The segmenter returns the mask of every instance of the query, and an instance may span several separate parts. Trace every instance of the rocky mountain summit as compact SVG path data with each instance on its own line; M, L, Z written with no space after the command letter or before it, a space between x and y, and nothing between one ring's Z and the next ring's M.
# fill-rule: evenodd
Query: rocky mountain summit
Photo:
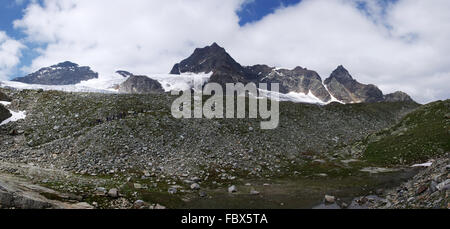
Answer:
M204 48L199 48L195 49L193 54L189 57L179 63L175 64L170 74L179 74L188 72L197 73L202 73L200 72L208 73L213 72L210 81L224 85L227 83L232 83L241 82L245 83L249 82L244 68L231 57L226 51L226 50L215 43L211 45Z
M337 69L333 71L329 78L327 78L324 82L328 89L331 95L332 95L339 100L348 103L373 102L379 102L384 100L383 93L379 88L374 85L365 85L360 83L354 79L347 70L341 64Z
M161 84L157 81L149 78L149 77L141 75L133 75L132 73L121 71L125 76L126 74L128 78L126 81L119 85L119 92L121 93L136 94L151 94L164 93L164 91Z
M15 81L30 84L53 85L70 85L79 83L82 81L98 78L98 73L91 71L90 67L84 66L80 66L77 64L68 61L61 63L48 67L43 68L35 72L23 77L17 78L12 81Z
M369 84L369 85L362 84L355 80L343 66L339 66L323 83L321 78L317 72L300 67L297 67L291 70L285 69L279 69L265 65L242 66L238 63L228 54L224 48L220 47L216 42L211 45L203 48L197 48L191 56L175 65L170 73L177 74L188 72L198 73L203 72L213 72L209 82L214 82L223 85L227 83L247 83L251 82L256 83L280 83L280 93L287 93L292 92L308 94L310 93L324 102L329 102L333 97L340 101L347 103L378 102L385 101L389 102L398 101L413 101L410 97L402 92L398 92L384 96L382 92L377 86Z

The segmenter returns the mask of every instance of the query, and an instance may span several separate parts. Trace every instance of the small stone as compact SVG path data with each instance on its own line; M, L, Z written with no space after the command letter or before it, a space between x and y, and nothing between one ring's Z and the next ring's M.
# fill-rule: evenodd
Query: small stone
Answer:
M229 193L233 193L237 192L237 189L235 185L233 185L229 187L228 190Z
M134 183L134 188L137 189L142 189L142 185L138 183Z
M97 187L96 190L97 192L106 193L106 189L103 187Z
M192 183L194 184L190 184L192 185L190 186L192 190L199 190L200 189L200 185L196 183Z
M109 196L113 198L117 198L119 195L118 189L114 188L113 188L109 190L108 195Z
M438 185L435 181L431 181L430 186L429 188L431 193L433 193L437 191L438 191L437 186Z
M428 188L428 186L427 185L423 185L420 187L419 188L416 193L416 195L420 195L425 192Z
M145 206L145 202L142 200L136 200L134 203L134 208L139 209L140 209Z
M172 187L168 189L168 193L171 194L176 194L177 192L177 188L173 187Z
M325 202L327 203L331 203L329 204L335 203L336 199L334 196L326 195L325 196Z
M203 191L200 191L199 194L200 197L203 198L207 197L207 193Z
M161 210L166 209L166 207L159 204L156 204L153 209L157 210Z
M378 189L375 191L376 195L381 196L379 195L383 195L384 191L383 189Z
M252 189L250 192L251 195L259 195L260 193L260 192Z

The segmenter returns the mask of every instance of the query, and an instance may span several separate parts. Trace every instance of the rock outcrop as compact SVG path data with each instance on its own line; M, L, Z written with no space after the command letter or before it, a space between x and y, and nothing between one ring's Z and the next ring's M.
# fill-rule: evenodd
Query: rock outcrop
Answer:
M0 91L0 101L9 101L7 102L11 101L9 97L7 95Z
M251 67L246 67L250 74L247 74L248 78L252 81L256 83L266 83L270 85L272 83L279 83L281 93L287 93L292 92L308 94L311 93L322 101L327 102L331 100L331 96L323 85L322 80L318 73L301 67L297 67L292 70L284 69L279 69L271 68L267 66L263 65L256 65Z
M345 68L341 65L335 70L333 72L324 82L327 87L330 94L340 101L347 103L375 102L379 102L384 100L383 93L379 88L374 85L370 84L368 85L362 84L355 80Z
M121 93L134 94L153 94L164 93L162 86L158 81L151 79L146 76L138 75L131 75L126 81L119 85L119 92Z
M414 100L407 94L403 92L399 91L393 93L385 95L384 97L384 101L387 102L414 102Z
M91 71L90 67L84 66L80 66L77 64L67 61L62 63L41 69L35 72L23 77L17 78L12 81L15 81L30 84L53 85L70 85L79 83L82 81L98 78L98 73Z
M133 76L133 74L127 71L119 70L120 71L116 71L116 73L126 78L132 76Z
M0 105L0 123L7 119L11 117L11 114L8 109L6 109L1 103Z

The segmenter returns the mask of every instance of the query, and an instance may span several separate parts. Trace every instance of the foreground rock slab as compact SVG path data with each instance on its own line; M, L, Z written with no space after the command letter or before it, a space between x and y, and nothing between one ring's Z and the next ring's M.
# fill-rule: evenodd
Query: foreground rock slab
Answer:
M70 203L57 200L52 200L48 199L43 195L53 196L58 199L70 198L69 195L62 193L37 185L30 183L24 179L9 175L0 174L0 209L7 209L11 208L24 209L92 209L93 207L87 203L82 202ZM75 197L70 197L73 199L78 199Z

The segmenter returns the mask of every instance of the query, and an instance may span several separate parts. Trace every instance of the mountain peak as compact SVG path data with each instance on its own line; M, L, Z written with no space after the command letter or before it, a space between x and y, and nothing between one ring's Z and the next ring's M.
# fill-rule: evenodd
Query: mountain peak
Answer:
M330 77L335 78L339 80L346 80L351 79L352 81L353 77L350 74L348 70L342 65L339 65L333 72Z
M332 95L339 100L348 103L372 102L376 102L383 101L383 94L381 90L374 85L366 85L360 83L351 76L347 69L346 69L341 65L339 65L324 82L328 89L331 95Z
M69 85L76 84L82 81L98 78L98 73L91 71L90 67L84 66L79 66L79 65L69 61L67 61L48 67L42 68L36 72L30 74L26 76L14 79L14 81L31 84L52 85Z
M79 65L75 63L68 61L64 61L66 62L62 62L56 65L52 66L53 67L78 67Z
M215 42L212 42L214 43L210 46L208 47L215 48L223 48L220 46Z
M171 74L178 74L187 72L198 73L203 72L207 73L216 71L225 68L230 69L234 69L240 71L242 70L242 66L235 61L226 51L225 49L214 42L211 46L207 46L203 48L197 48L191 56L177 64L176 63L170 73Z

